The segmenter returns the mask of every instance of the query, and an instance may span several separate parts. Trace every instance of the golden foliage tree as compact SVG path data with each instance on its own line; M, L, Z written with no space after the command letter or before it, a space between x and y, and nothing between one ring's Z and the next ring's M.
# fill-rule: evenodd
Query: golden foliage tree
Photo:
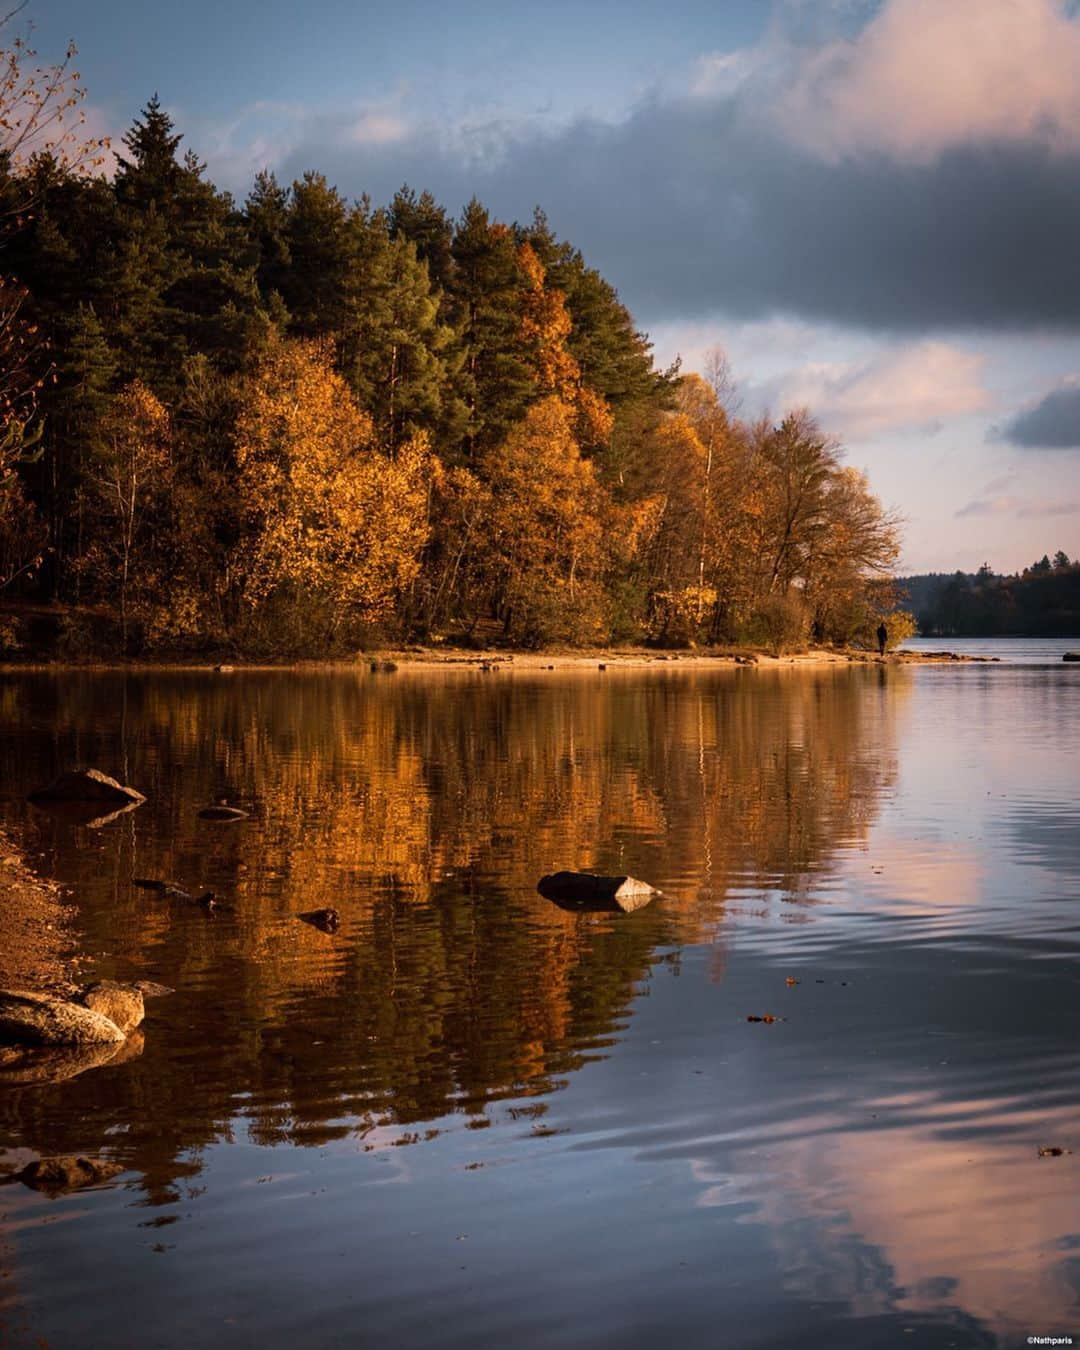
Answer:
M358 408L344 380L332 370L329 352L315 342L273 342L248 383L237 424L235 451L246 529L234 559L246 603L255 609L273 597L329 608L329 628L334 633L347 614L366 622L386 616L398 594L415 578L427 533L427 484L434 467L425 437L413 438L389 456L376 446L372 421Z
M499 448L487 454L481 464L481 474L488 487L491 503L481 558L486 581L497 603L506 637L530 645L556 640L578 642L602 640L605 635L605 607L602 583L606 555L604 532L610 505L591 462L582 458L574 433L574 408L554 395L535 404Z
M535 371L537 391L543 396L553 395L575 410L574 436L583 449L597 449L607 442L612 432L613 418L610 408L600 394L583 383L580 365L567 347L573 326L563 293L548 285L544 266L534 249L527 241L518 247L517 262L524 282L520 296L521 317L520 338L531 356Z
M170 471L170 424L167 410L144 384L133 380L112 401L97 431L95 451L88 477L95 499L95 540L84 559L84 567L97 573L112 571L118 582L122 646L127 649L133 591L142 596L154 594L156 578L151 568L165 524L165 512L156 508L168 498Z

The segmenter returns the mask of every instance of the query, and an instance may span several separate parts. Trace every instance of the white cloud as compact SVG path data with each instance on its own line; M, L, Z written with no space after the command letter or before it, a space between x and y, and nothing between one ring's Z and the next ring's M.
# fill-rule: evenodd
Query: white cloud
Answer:
M1035 139L1057 149L1074 150L1080 145L1080 24L1069 17L1060 0L889 0L854 39L832 41L816 48L799 47L792 55L791 79L773 112L788 138L831 161L862 152L882 152L924 164L949 147L989 141L1016 143Z
M775 402L778 407L809 406L824 428L847 440L865 440L899 430L937 431L946 420L985 411L992 400L981 379L985 358L943 341L930 340L887 350L860 365L809 364L772 383Z
M342 139L349 144L382 146L403 140L410 134L412 127L406 119L396 113L382 110L372 109L363 111L343 128Z

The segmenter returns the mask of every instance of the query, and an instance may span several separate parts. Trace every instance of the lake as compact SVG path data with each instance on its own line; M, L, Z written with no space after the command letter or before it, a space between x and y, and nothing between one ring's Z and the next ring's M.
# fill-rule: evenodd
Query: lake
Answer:
M71 888L95 974L163 981L176 993L149 1003L143 1038L115 1061L54 1084L0 1087L0 1161L79 1151L114 1158L127 1169L110 1184L54 1199L16 1184L0 1187L0 1343L66 1350L106 1347L828 1347L1026 1345L1028 1336L1080 1333L1080 670L1050 651L993 665L523 672L9 673L0 686L0 826L41 876ZM96 828L61 821L26 804L24 794L73 764L94 765L143 790L147 803ZM536 893L539 876L562 867L634 874L664 894L632 915L566 913ZM228 907L215 914L132 886L132 876L213 889ZM197 810L221 796L252 813L240 823L202 821ZM327 904L341 911L340 931L326 935L294 916Z

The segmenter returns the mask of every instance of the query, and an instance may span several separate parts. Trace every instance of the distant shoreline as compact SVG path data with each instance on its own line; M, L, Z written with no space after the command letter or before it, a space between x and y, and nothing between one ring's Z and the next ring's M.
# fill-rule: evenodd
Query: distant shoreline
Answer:
M583 650L523 651L492 649L477 651L445 651L434 648L390 648L361 653L352 659L330 658L267 660L176 660L10 661L0 663L0 672L94 673L123 672L135 673L164 672L189 673L358 672L390 673L390 669L421 671L522 671L529 672L671 668L802 669L856 665L898 665L994 663L994 657L937 651L893 651L882 657L875 652L850 649L813 649L776 656L754 649L652 651L638 648L603 648Z

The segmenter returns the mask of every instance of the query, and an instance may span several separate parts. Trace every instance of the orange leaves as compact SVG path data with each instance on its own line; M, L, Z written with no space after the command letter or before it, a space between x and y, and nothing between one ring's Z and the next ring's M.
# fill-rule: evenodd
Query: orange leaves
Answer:
M580 366L567 347L572 328L572 321L562 291L547 287L544 265L527 241L517 249L517 262L524 281L520 299L521 313L520 336L532 355L538 393L553 396L576 408L575 431L577 442L587 450L599 449L609 441L613 425L612 411L602 396L582 383Z
M427 532L427 484L432 474L432 455L425 437L413 438L390 457L375 446L372 421L358 409L344 381L330 368L325 350L314 342L277 342L250 381L238 423L235 451L249 530L236 562L245 574L245 596L253 606L280 588L317 594L373 618L388 609L396 593L415 577Z
M51 68L33 65L37 54L22 37L14 37L9 46L0 48L0 158L7 173L19 174L37 156L50 156L68 172L85 172L101 166L109 143L107 138L88 137L83 130L86 119L79 107L85 97L78 73L70 68L77 49L70 43L61 62ZM0 17L0 28L15 17L17 10Z
M169 417L167 411L153 393L140 381L136 380L125 386L115 398L108 422L109 434L116 444L128 447L136 453L147 469L160 467L166 460L169 431Z

